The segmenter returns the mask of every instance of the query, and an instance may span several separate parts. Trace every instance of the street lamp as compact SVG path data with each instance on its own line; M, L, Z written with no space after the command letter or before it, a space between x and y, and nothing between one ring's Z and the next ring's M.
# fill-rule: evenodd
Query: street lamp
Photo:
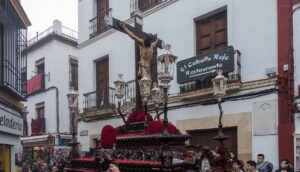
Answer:
M227 78L222 75L222 71L220 70L216 72L219 74L213 79L212 78L214 93L214 95L217 99L219 109L220 113L219 117L218 134L212 139L219 141L219 145L216 151L220 156L219 161L220 159L220 166L222 169L226 169L231 165L228 160L230 157L230 155L227 149L224 145L223 141L229 139L229 137L225 135L224 136L223 129L222 118L223 114L222 105L221 107L222 97L226 96Z
M123 74L119 74L118 77L118 78L115 82L114 80L115 90L115 97L117 97L118 101L118 105L117 110L119 114L122 118L124 123L127 124L129 124L126 121L124 116L121 111L121 99L124 97L125 93L125 83L123 79L122 80ZM129 100L125 100L124 105L125 108L129 108L130 104L131 103L127 101Z
M226 94L227 81L228 79L222 75L222 71L220 70L217 71L218 75L214 78L212 79L213 85L214 95L217 99L218 105L220 112L219 118L219 122L218 129L219 127L218 134L215 138L217 140L222 139L220 140L225 140L229 138L229 137L224 135L223 132L223 127L222 120L223 112L221 104L222 96L223 98Z
M75 134L76 136L75 125L75 117L78 111L78 92L73 88L75 87L71 87L68 94L67 95L69 106L70 111L72 119L71 122L73 123L71 124L72 130L72 142L71 140L70 144L72 147L72 151L71 149L70 155L73 159L74 158L79 156L79 153L77 149L77 145L80 144L76 141Z
M164 117L163 121L164 127L163 133L162 133L164 136L169 135L168 128L167 129L168 123L167 110L168 90L170 86L169 84L173 79L173 75L176 61L177 57L171 54L170 51L171 46L167 44L168 45L164 45L164 52L161 56L157 57L158 61L159 68L158 73L158 78L160 81L160 86L162 87L164 95Z

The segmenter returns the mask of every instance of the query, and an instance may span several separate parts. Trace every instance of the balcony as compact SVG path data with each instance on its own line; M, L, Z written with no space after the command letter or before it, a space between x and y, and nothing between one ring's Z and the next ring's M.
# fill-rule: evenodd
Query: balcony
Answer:
M45 88L45 75L43 74L38 74L34 76L31 79L27 80L27 94L28 96L39 93L40 92L44 90Z
M26 75L27 59L27 54L23 52L26 47L27 34L27 30L18 13L15 9L12 2L8 0L0 0L0 15L2 27L0 28L0 32L5 35L0 36L1 41L0 56L0 87L1 91L4 91L17 99L17 100L24 101L26 96L26 90L24 90L24 86L26 79L22 78L22 74Z
M85 119L86 120L99 119L103 119L111 117L116 113L115 109L117 106L115 96L114 94L115 92L114 88L108 88L106 89L102 89L84 94L83 93L84 99L84 101L83 116L80 117ZM133 80L126 83L124 100L131 100L132 104L132 106L135 106L136 87L136 83L135 80Z
M33 136L37 135L41 135L45 133L45 118L35 118L37 119L32 119L31 124L31 135Z
M91 92L84 94L83 93L84 99L84 107L83 112L86 117L90 116L94 116L96 114L106 115L107 114L111 114L115 111L112 110L116 107L115 104L114 88L107 88L105 89L100 89L96 91Z
M103 33L109 29L109 28L106 23L105 20L105 16L106 12L104 12L104 13L97 16L93 18L89 21L89 32L90 38L92 38L102 33Z

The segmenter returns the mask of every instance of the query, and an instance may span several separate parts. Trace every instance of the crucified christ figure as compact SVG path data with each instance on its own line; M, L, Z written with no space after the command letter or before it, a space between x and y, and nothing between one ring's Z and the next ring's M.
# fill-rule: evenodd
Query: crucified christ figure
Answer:
M119 25L129 36L139 44L140 54L139 68L138 72L138 76L142 78L143 77L148 77L148 79L151 79L151 62L153 58L154 54L154 51L157 46L158 40L157 35L147 34L147 36L143 39L134 34L133 32L129 30L125 24L121 22Z

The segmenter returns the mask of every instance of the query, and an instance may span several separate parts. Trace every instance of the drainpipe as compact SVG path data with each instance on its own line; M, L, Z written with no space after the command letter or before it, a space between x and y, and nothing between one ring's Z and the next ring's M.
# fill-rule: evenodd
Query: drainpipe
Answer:
M48 92L47 91L55 89L56 93L56 125L57 123L56 128L56 133L59 134L59 91L57 87L56 86L52 86L48 88L44 91Z

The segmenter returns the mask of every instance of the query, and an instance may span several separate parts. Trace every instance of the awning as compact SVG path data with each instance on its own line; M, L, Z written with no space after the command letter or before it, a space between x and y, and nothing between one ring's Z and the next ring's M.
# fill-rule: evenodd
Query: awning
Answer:
M51 135L40 135L38 136L33 136L25 137L21 137L21 142L23 146L23 147L27 147L42 146L50 146L54 145L54 137Z

